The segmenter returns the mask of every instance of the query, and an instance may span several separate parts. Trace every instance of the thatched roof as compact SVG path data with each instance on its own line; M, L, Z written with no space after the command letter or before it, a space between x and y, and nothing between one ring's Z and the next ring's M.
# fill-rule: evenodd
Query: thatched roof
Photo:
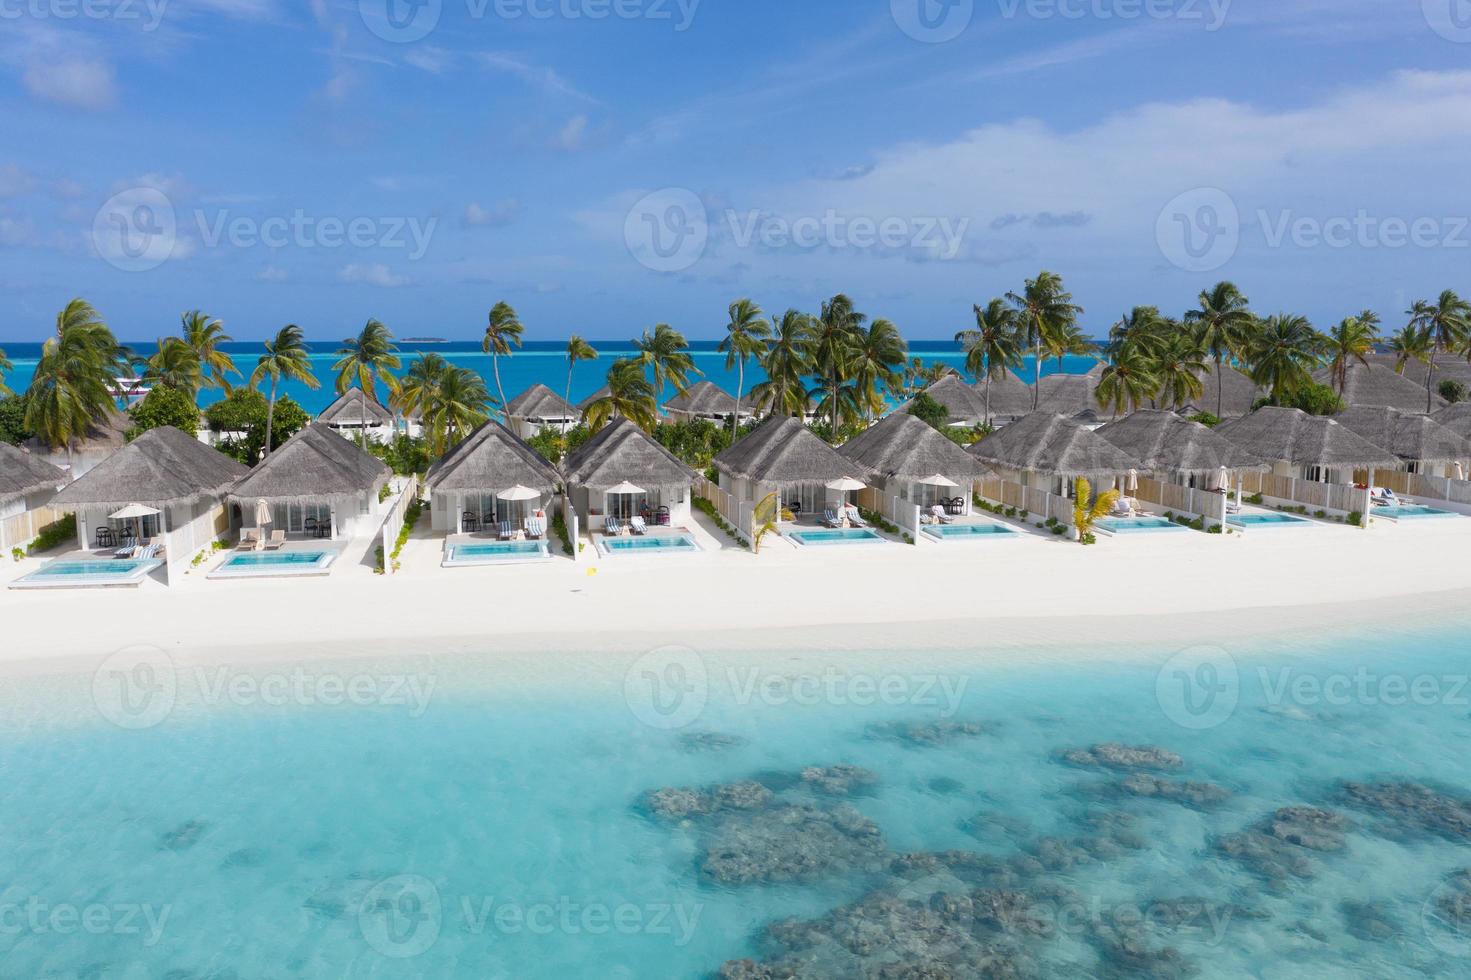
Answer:
M157 506L195 500L220 495L249 471L242 464L174 427L160 427L149 431L100 462L97 466L60 491L52 501L53 507L68 508L84 505L121 506L134 502Z
M925 388L922 392L947 410L949 421L955 423L978 424L984 419L984 399L975 388L956 375L952 374L944 377ZM995 390L997 386L993 384L993 415L995 412Z
M1426 392L1422 381L1418 384L1403 375L1398 374L1390 367L1375 363L1364 365L1356 362L1349 367L1342 397L1348 407L1386 407L1405 412L1424 412L1426 407ZM1314 381L1337 388L1330 371L1324 368L1314 374ZM1435 394L1431 400L1432 410L1445 406L1446 402Z
M1432 390L1444 381L1453 380L1471 387L1471 363L1460 357L1443 353L1437 356ZM1421 392L1421 400L1419 408L1423 411L1425 380L1429 367L1427 363L1410 359L1399 373L1405 378L1418 386ZM1391 354L1376 354L1369 355L1368 359L1371 364L1382 366L1392 371L1396 369L1396 357Z
M1097 434L1142 463L1142 468L1155 472L1183 473L1193 475L1210 475L1223 468L1230 470L1265 470L1270 468L1269 462L1242 448L1216 431L1171 412L1155 410L1142 410L1098 428Z
M547 386L543 384L538 383L510 401L506 411L506 415L525 419L574 420L580 416L579 410Z
M1099 374L1091 373L1082 375L1066 374L1052 374L1041 379L1039 389L1040 393L1037 411L1071 416L1088 409L1098 407L1095 395L1099 382Z
M838 449L839 453L858 464L865 470L888 479L913 480L941 474L963 485L985 475L986 468L957 444L922 420L905 412L895 412Z
M1229 365L1223 365L1218 377L1213 361L1198 375L1203 385L1203 391L1199 399L1184 408L1181 414L1190 415L1202 412L1217 415L1217 396L1220 395L1219 416L1222 420L1242 417L1252 412L1257 402L1266 397L1267 392L1242 371Z
M1442 409L1432 414L1431 418L1437 423L1466 438L1471 439L1471 402L1461 402Z
M626 419L616 419L567 456L562 465L562 474L567 483L595 491L602 491L626 482L645 487L672 487L692 485L697 474L636 425Z
M54 491L66 482L67 474L58 467L7 443L0 442L0 505L45 490Z
M1144 468L1142 463L1099 435L1073 420L1051 412L1036 412L1009 424L967 449L970 454L983 463L1006 469L1059 475L1064 477L1117 475Z
M393 474L388 466L327 426L318 423L305 427L276 449L231 489L230 499L247 504L263 499L269 502L287 502L348 498L364 492L377 492Z
M669 400L665 405L665 410L669 412L678 412L694 416L730 416L736 412L736 398L708 380L702 380L687 388L684 392ZM746 410L750 411L750 406L746 405Z
M127 445L126 433L134 426L131 417L120 411L112 410L106 417L92 421L84 437L77 441L74 447L76 453L96 454L114 451ZM53 447L37 435L24 441L23 447L33 453L61 455L65 453L66 447Z
M389 425L393 424L393 415L371 395L364 396L361 388L354 386L347 389L330 405L317 416L317 422L333 426L348 427L361 427L365 416L369 426Z
M591 395L579 402L577 408L580 413L585 414L593 403L609 396L611 392L609 387L605 385Z
M825 483L845 477L864 479L872 476L811 432L802 421L795 418L772 416L714 459L715 467L728 475L761 483L780 484Z
M993 379L990 384L990 409L992 418L1017 418L1033 412L1033 387L1008 369L999 377ZM986 382L984 378L972 386L983 412L986 400Z
M1266 460L1300 466L1316 466L1342 468L1397 468L1400 461L1385 449L1371 443L1334 419L1310 415L1298 409L1268 406L1260 409L1246 417L1223 424L1215 430L1248 451Z
M492 420L483 424L430 468L426 476L426 485L433 491L454 491L494 493L516 486L523 486L549 493L561 482L560 476L551 463L497 421Z
M1336 420L1373 444L1388 449L1403 460L1436 463L1471 460L1471 441L1424 414L1402 413L1389 408L1364 406L1352 408L1337 416Z

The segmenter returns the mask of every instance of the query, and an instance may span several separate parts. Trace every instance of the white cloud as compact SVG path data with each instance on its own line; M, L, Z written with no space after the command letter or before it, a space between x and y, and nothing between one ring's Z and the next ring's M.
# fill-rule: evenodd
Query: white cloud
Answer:
M583 139L590 121L586 115L580 114L571 118L558 133L554 141L556 148L569 152L573 152L582 148Z
M413 47L404 57L405 62L411 66L435 75L442 74L453 65L453 55L445 49L429 45L418 45Z
M22 82L29 93L44 100L69 107L93 111L109 108L117 102L117 93L114 73L111 65L101 59L67 59L53 62L38 59L29 64L22 76Z
M278 266L272 265L267 265L256 276L257 281L269 283L277 283L289 281L290 276L287 270Z
M461 223L468 227L500 227L514 222L519 215L522 207L520 200L516 198L509 198L488 209L473 201L467 208Z
M396 288L406 286L413 282L410 278L396 274L385 264L360 264L354 263L346 266L339 272L339 280L345 283L369 285L386 288Z
M534 65L512 54L501 52L484 52L479 55L479 62L486 68L511 74L550 93L567 96L593 103L600 103L598 99L581 91L552 68Z

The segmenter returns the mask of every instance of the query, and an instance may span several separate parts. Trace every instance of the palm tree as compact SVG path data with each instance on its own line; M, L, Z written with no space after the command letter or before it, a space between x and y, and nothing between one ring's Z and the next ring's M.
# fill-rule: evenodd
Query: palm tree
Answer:
M220 349L221 344L228 343L233 339L224 331L223 322L198 310L185 312L181 318L182 341L195 355L199 363L204 382L210 386L220 388L227 394L232 390L228 375L240 373L229 355Z
M821 311L812 328L813 352L816 368L822 379L825 396L822 400L830 415L831 437L836 442L841 426L840 410L846 405L850 412L856 407L856 399L839 397L843 382L848 380L851 364L857 353L857 337L867 317L855 310L851 301L845 294L839 294L822 304Z
M1115 416L1137 410L1145 400L1154 400L1160 389L1160 380L1156 373L1156 361L1145 345L1132 339L1113 346L1110 357L1101 374L1095 396L1101 407L1112 410Z
M1284 313L1274 315L1263 321L1254 336L1253 343L1246 353L1251 366L1250 375L1253 381L1270 390L1273 400L1280 404L1284 399L1311 382L1311 372L1319 363L1319 355L1322 348L1322 338L1305 317Z
M1346 318L1328 332L1327 354L1331 355L1330 368L1333 381L1340 395L1344 394L1349 370L1353 362L1368 365L1367 359L1379 338L1377 329L1378 317L1371 311L1367 310L1357 316Z
M1217 382L1216 416L1220 417L1223 410L1223 371L1225 363L1238 357L1246 345L1255 320L1249 309L1249 301L1232 282L1223 281L1199 295L1199 308L1185 313L1185 322L1196 329L1201 344L1214 362Z
M566 351L568 366L565 400L570 404L574 368L578 362L594 360L599 356L597 351L585 340L577 335L572 335L569 339ZM562 434L565 438L567 430L567 423L565 419L562 426Z
M1018 368L1022 361L1015 311L1007 306L1002 298L991 299L984 309L977 304L973 306L976 328L958 333L955 338L965 352L965 369L978 381L984 377L985 425L990 427L991 386L994 379L1005 377L1007 371Z
M752 395L758 404L768 406L769 413L802 416L809 404L804 379L815 370L812 317L790 308L776 323L762 365L768 379L753 388Z
M1044 351L1059 349L1059 339L1069 335L1083 309L1073 303L1071 294L1065 290L1061 277L1044 269L1035 279L1027 280L1022 293L1009 292L1006 298L1011 301L1019 316L1024 345L1033 350L1035 360L1034 369L1033 408L1038 407L1040 395L1040 372Z
M13 369L13 364L7 357L4 350L0 348L0 397L5 397L12 394L11 390L5 385L5 375Z
M85 435L95 420L109 416L115 409L112 391L116 377L125 367L127 354L94 308L83 299L72 300L58 315L55 334L45 342L26 396L24 424L53 446L65 446L71 465L76 439Z
M1431 344L1430 337L1427 331L1408 324L1386 342L1386 348L1396 359L1395 372L1402 375L1409 361L1414 360L1428 364Z
M273 422L279 382L284 378L302 383L313 391L321 386L312 370L301 328L290 323L279 331L273 339L265 343L266 354L261 357L250 377L250 385L255 388L266 378L270 379L264 456L268 456L273 449Z
M904 382L900 368L905 362L907 346L895 325L887 319L880 318L872 321L866 329L859 328L855 333L851 359L849 367L859 408L866 420L870 420L885 408L884 392L890 395L902 395Z
M1164 341L1154 357L1160 394L1164 408L1177 409L1199 400L1204 393L1203 375L1207 367L1208 354L1196 333L1184 329L1171 320Z
M484 351L492 356L493 370L501 414L505 414L508 405L499 373L498 362L500 356L511 357L513 348L521 347L524 327L513 308L503 301L497 303L490 312L482 346Z
M594 434L616 418L626 418L647 431L652 431L657 423L658 406L655 388L649 381L642 358L619 358L610 368L607 378L608 393L589 404L587 411L587 422Z
M490 396L484 380L478 373L467 368L446 364L437 376L437 383L429 393L423 409L424 423L431 433L431 452L435 455L442 455L448 447L456 444L461 434L472 430L487 420Z
M701 375L687 351L689 346L684 336L665 322L656 325L652 334L647 331L633 344L639 352L637 360L646 367L652 368L654 374L656 402L655 407L656 417L662 410L665 385L671 383L678 393L683 393L688 387L688 376L692 373L697 376Z
M398 413L407 418L416 414L424 421L432 453L441 444L439 437L444 434L429 429L427 420L430 407L438 391L442 379L450 365L440 354L430 352L422 355L411 363L400 381L398 390L391 399L391 407Z
M728 312L727 334L718 347L718 351L726 354L725 368L737 367L738 379L736 398L736 411L732 419L732 436L738 430L741 404L744 389L744 375L747 362L765 350L766 342L771 338L771 324L766 320L760 307L748 298L731 303Z
M1091 500L1092 488L1088 480L1080 477L1076 479L1074 486L1074 523L1081 543L1086 544L1091 542L1094 526L1110 514L1120 495L1117 489L1110 490L1098 496L1097 500Z
M376 391L379 381L386 386L392 399L398 388L398 381L393 372L402 368L390 330L377 319L369 319L359 335L346 341L337 353L341 356L332 368L337 374L336 387L340 395L354 385L358 386L361 416L360 447L366 444L366 407L369 392L373 392L373 399L377 401Z
M1427 413L1432 410L1434 395L1432 388L1438 352L1458 350L1471 334L1471 304L1460 298L1453 290L1444 290L1435 303L1418 300L1408 312L1411 317L1410 325L1425 331L1429 335L1430 345L1426 377Z
M183 340L177 337L158 338L156 352L145 360L145 380L195 396L203 383L203 369L198 354Z

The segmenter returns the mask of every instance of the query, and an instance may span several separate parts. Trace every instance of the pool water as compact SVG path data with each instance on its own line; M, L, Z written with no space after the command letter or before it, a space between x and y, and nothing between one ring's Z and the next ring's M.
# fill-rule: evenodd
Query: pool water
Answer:
M620 537L610 537L605 535L599 541L600 547L607 553L629 553L634 552L642 554L667 553L692 553L700 550L693 538L688 535L663 535Z
M1246 528L1257 526L1310 526L1312 522L1302 517L1285 513L1269 512L1244 512L1237 515L1228 516L1228 523L1239 527Z
M334 554L330 552L304 551L285 551L274 553L256 553L237 555L224 562L224 568L264 568L312 566L322 564L325 559Z
M1097 526L1101 529L1115 533L1145 533L1190 530L1163 517L1150 517L1122 518L1109 518L1098 521Z
M302 551L255 552L232 555L208 574L206 578L220 580L295 576L308 577L319 577L329 575L338 555L337 551L310 550Z
M1400 505L1373 509L1373 516L1396 520L1403 519L1456 517L1461 515L1456 513L1437 509L1422 505Z
M1019 536L1015 529L999 524L986 522L973 524L931 525L923 527L923 532L928 536L944 540L959 540Z
M1024 977L1467 977L1471 950L1453 874L1471 864L1462 816L1471 803L1464 651L1469 620L1228 644L1180 657L1170 648L1059 648L1017 655L993 644L951 658L841 650L826 655L672 654L664 660L584 653L403 658L335 667L339 698L258 704L249 694L278 688L227 683L188 664L151 726L125 730L102 718L94 675L20 679L1 707L0 866L5 908L92 909L99 928L41 929L14 913L0 933L0 961L12 977L310 977L685 980L713 977L730 960L802 957L817 980L906 975L879 965L953 947L926 944L921 907L964 912L971 890L1021 903L1018 915L1056 928L1003 930L994 917L960 919ZM677 795L659 813L648 794L664 787L708 787L752 780L747 809L681 813ZM1272 815L1285 806L1325 809L1312 848L1275 837ZM1157 746L1158 769L1110 769L1091 745ZM1342 782L1423 785L1436 806L1406 790L1389 802L1353 801ZM1391 680L1427 680L1412 699ZM341 690L377 693L343 704Z
M511 541L477 542L453 545L449 548L444 565L472 565L545 559L551 557L547 541L522 540Z
M36 577L65 577L86 576L127 578L131 576L150 563L144 561L124 560L78 560L74 561L62 560L43 567L31 574Z
M827 529L823 528L813 529L804 528L785 532L785 536L803 545L815 545L824 546L883 542L883 537L871 528L843 528Z

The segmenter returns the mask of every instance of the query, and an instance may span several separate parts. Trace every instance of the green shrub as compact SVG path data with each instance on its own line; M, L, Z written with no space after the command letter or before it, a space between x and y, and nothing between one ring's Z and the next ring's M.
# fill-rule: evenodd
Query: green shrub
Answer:
M574 555L574 552L571 540L565 520L562 514L558 513L552 520L552 529L562 542L563 550L564 554L570 557Z
M1259 506L1265 503L1265 497L1260 493L1255 493L1245 498L1246 503Z
M14 561L18 562L23 560L26 556L24 550L18 547L11 548L11 555Z
M1364 515L1358 511L1353 511L1348 516L1347 523L1353 526L1364 526Z
M168 426L174 427L196 436L201 416L193 395L180 389L160 385L155 387L137 404L127 411L134 424L126 433L126 438L130 441L152 429Z
M1219 535L1223 533L1222 525L1215 524L1207 529L1207 533L1212 534Z
M1089 532L1080 538L1081 545L1088 546L1096 545L1097 541L1096 535L1092 532Z
M1066 533L1067 527L1060 525L1052 527L1052 534L1055 536L1060 536Z
M76 538L77 531L75 514L71 514L43 528L36 538L30 545L28 550L30 554L44 553Z

